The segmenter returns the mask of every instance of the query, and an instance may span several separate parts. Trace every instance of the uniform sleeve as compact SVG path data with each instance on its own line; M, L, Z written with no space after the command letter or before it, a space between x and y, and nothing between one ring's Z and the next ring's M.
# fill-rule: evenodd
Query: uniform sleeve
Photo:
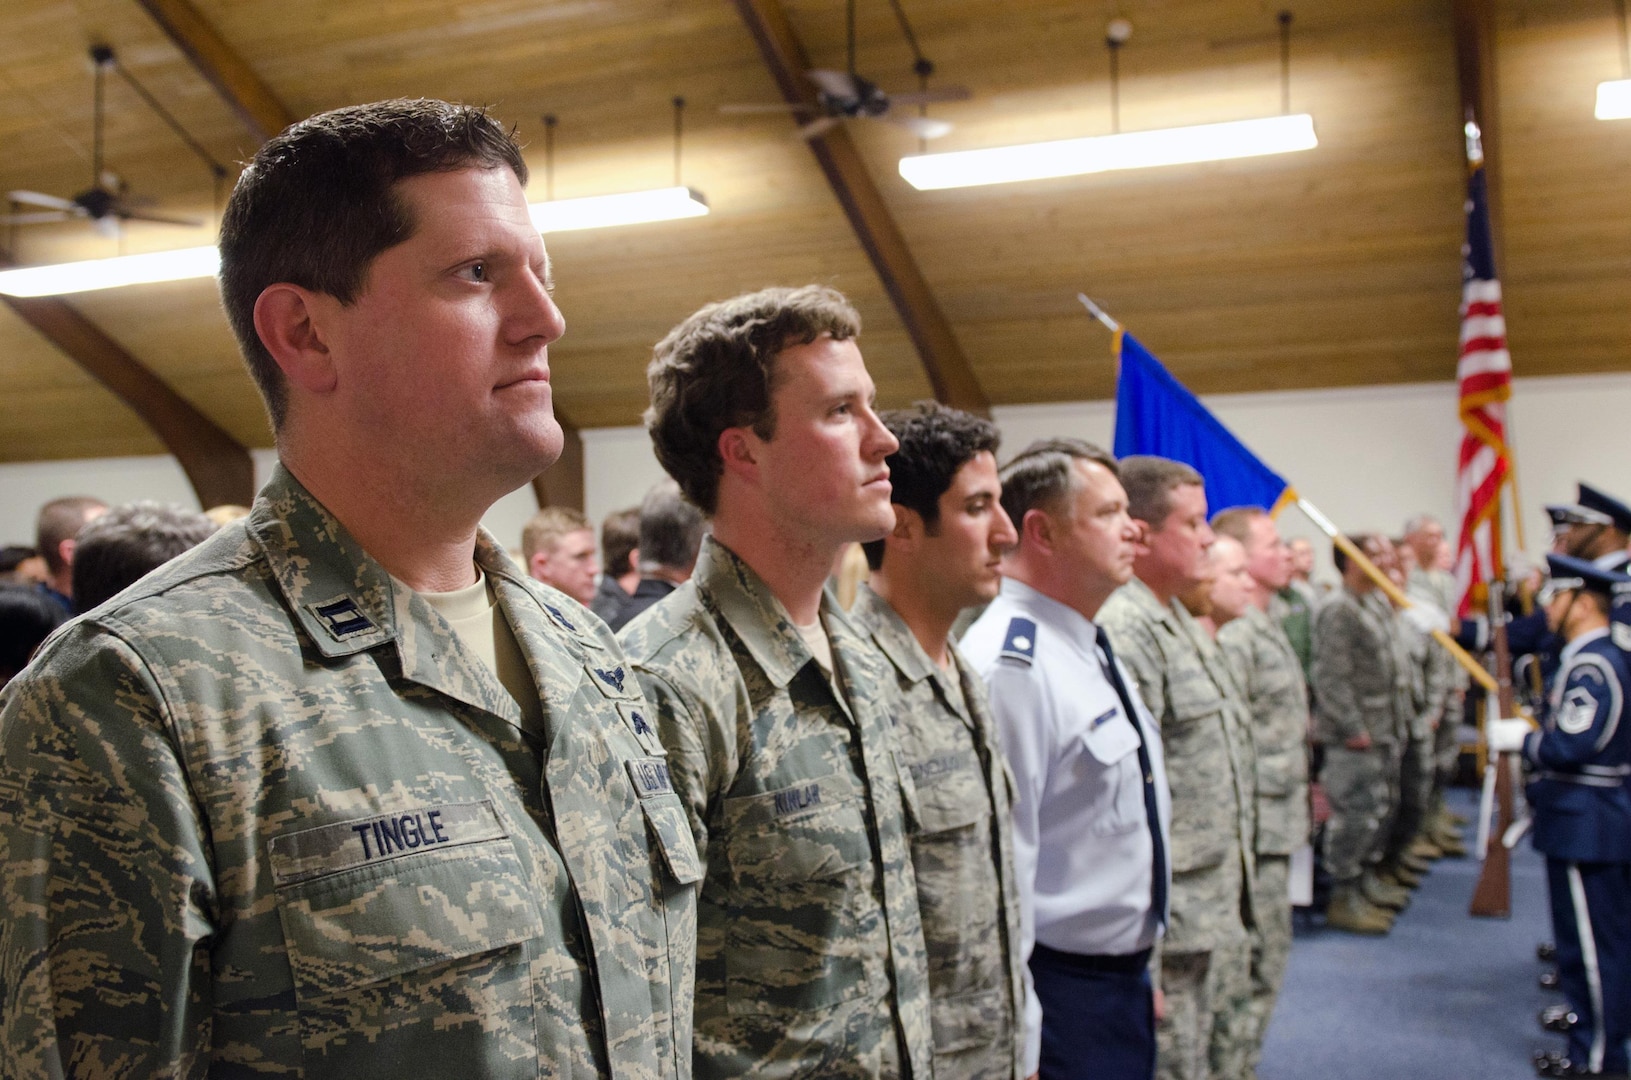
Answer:
M1030 668L998 662L986 677L994 725L1015 780L1016 791L1012 814L1016 881L1020 896L1021 934L1021 959L1027 971L1035 940L1035 889L1039 850L1039 810L1055 748L1054 728L1039 681ZM1040 1060L1041 1007L1030 979L1025 980L1025 1075L1036 1073Z
M707 709L663 675L637 664L634 669L643 694L655 714L657 731L666 752L672 786L684 806L702 865L708 865L708 808L716 793L717 771L712 764L719 755L718 746L711 747L709 733L717 730L717 725L710 724Z
M1318 706L1318 715L1341 742L1364 734L1366 729L1354 683L1354 663L1362 632L1359 613L1348 604L1331 604L1320 611L1314 634L1311 679Z
M1224 626L1219 632L1216 639L1226 664L1244 694L1247 707L1255 714L1255 698L1254 677L1256 666L1255 634L1250 633L1241 619Z
M216 918L214 879L201 819L170 729L160 686L133 648L82 623L60 637L33 671L10 686L4 711L0 803L0 982L6 987L0 1017L0 1076L168 1076L201 1074L209 1065L211 993L210 944Z
M1567 671L1558 676L1566 680L1554 714L1546 730L1530 738L1526 756L1543 767L1566 768L1592 762L1614 734L1621 719L1624 691L1617 674L1606 660L1588 653L1575 657Z

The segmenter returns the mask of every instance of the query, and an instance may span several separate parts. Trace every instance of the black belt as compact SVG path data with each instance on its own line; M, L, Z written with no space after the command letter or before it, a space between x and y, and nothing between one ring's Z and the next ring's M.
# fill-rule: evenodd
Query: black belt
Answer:
M1053 949L1038 942L1033 945L1032 963L1040 960L1046 964L1077 971L1131 974L1141 971L1148 967L1152 949L1146 948L1131 954L1079 954Z

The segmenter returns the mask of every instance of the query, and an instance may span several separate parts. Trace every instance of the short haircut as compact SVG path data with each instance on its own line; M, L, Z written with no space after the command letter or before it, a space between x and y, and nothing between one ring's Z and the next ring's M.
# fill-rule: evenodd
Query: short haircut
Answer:
M226 314L277 432L287 415L287 389L282 373L255 330L253 313L258 298L267 287L284 281L352 304L361 293L374 258L411 237L418 226L396 187L402 180L429 173L508 167L524 185L529 173L514 138L481 109L428 99L397 99L332 110L296 123L261 146L238 180L223 214L220 235L220 289Z
M534 514L524 526L522 534L522 549L529 564L533 556L554 547L566 536L579 531L592 530L591 521L581 512L567 507L546 507Z
M1412 516L1405 522L1403 530L1404 535L1408 536L1423 529L1429 524L1438 524L1437 519L1430 514L1423 513Z
M707 518L686 499L677 482L666 478L652 487L645 496L639 509L639 561L641 570L664 568L688 571L695 564L707 526Z
M1201 474L1188 464L1155 456L1133 455L1121 459L1121 480L1129 501L1129 516L1144 522L1157 532L1163 526L1172 509L1172 491L1179 487L1189 485L1205 486Z
M69 496L50 500L40 510L36 526L36 547L45 560L48 570L54 574L61 572L68 565L62 560L59 549L62 542L76 537L85 524L86 515L107 505L102 500L88 496Z
M1054 438L1034 442L1002 468L999 475L1002 483L1002 506L1016 527L1023 533L1023 522L1027 512L1035 508L1049 513L1056 512L1064 500L1075 490L1076 482L1073 463L1080 460L1098 463L1119 479L1120 469L1116 460L1108 453L1094 444L1074 438Z
M0 687L16 676L28 663L37 648L68 616L61 605L34 587L23 585L0 585Z
M765 441L774 438L776 420L771 401L776 382L776 358L784 348L813 342L824 335L840 341L859 336L861 325L858 313L839 292L824 286L810 285L797 288L768 288L704 306L669 332L655 347L647 372L651 402L643 417L659 461L692 502L710 517L717 509L718 484L724 468L717 444L725 429L747 426Z
M958 472L981 451L995 454L1000 444L1000 432L990 420L931 401L922 401L907 409L885 412L879 417L900 442L899 448L887 458L892 487L891 502L917 512L930 536L939 530L939 499L951 486ZM882 564L886 541L881 539L862 544L870 569L877 570Z
M609 514L603 519L600 536L603 568L608 577L618 578L633 571L631 557L640 540L640 507L629 507Z
M1254 506L1241 506L1228 508L1220 511L1212 517L1210 525L1215 534L1231 538L1245 547L1249 542L1250 530L1255 519L1270 516L1263 508Z
M180 506L149 501L141 501L115 506L85 526L79 535L72 571L74 602L78 610L87 612L213 534L219 527L204 514Z
M1341 546L1333 544L1332 558L1335 568L1339 574L1344 574L1349 563L1349 558ZM1353 547L1363 553L1366 545L1376 539L1376 534L1369 533L1349 534L1346 538Z

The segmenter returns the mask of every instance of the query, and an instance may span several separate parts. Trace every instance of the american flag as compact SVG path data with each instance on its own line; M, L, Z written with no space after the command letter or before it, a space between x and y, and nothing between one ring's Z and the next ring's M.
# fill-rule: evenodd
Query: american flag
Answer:
M1460 617L1466 617L1480 599L1481 586L1501 574L1500 493L1511 473L1511 457L1506 438L1506 404L1511 392L1511 363L1492 248L1485 176L1474 135L1470 142L1475 155L1466 200L1467 238L1464 248L1459 369L1459 415L1464 428L1457 469L1457 509L1460 526L1455 565Z

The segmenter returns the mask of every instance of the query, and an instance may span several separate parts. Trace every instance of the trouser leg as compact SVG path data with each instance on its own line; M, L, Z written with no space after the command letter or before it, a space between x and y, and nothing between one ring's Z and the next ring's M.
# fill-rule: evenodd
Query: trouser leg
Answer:
M1382 860L1385 864L1394 862L1410 848L1420 832L1425 818L1426 804L1431 782L1431 748L1427 739L1413 737L1401 743L1398 768L1397 799Z
M1372 855L1387 806L1387 783L1383 773L1384 753L1377 750L1355 751L1342 746L1326 747L1322 780L1331 811L1326 827L1326 865L1334 883L1340 886L1357 881Z
M1560 986L1579 1021L1569 1032L1569 1059L1596 1072L1625 1073L1628 1067L1626 1040L1631 1031L1631 867L1624 864L1579 863L1547 858Z
M1039 947L1030 961L1033 984L1043 1009L1040 1070L1041 1080L1149 1080L1154 1075L1156 1055L1155 1025L1151 983L1147 965L1134 972L1086 971L1067 957Z
M1212 1011L1208 997L1210 952L1162 953L1160 977L1167 1017L1157 1025L1157 1077L1161 1080L1209 1080L1209 1045Z
M1252 1020L1251 941L1244 939L1213 949L1209 972L1208 996L1211 1000L1212 1024L1209 1040L1208 1061L1212 1080L1245 1080L1251 1064L1255 1025Z
M1290 860L1288 856L1259 854L1257 858L1257 924L1253 933L1251 956L1251 1016L1252 1024L1250 1066L1254 1071L1261 1055L1261 1046L1285 975L1292 938L1292 911L1289 899Z

